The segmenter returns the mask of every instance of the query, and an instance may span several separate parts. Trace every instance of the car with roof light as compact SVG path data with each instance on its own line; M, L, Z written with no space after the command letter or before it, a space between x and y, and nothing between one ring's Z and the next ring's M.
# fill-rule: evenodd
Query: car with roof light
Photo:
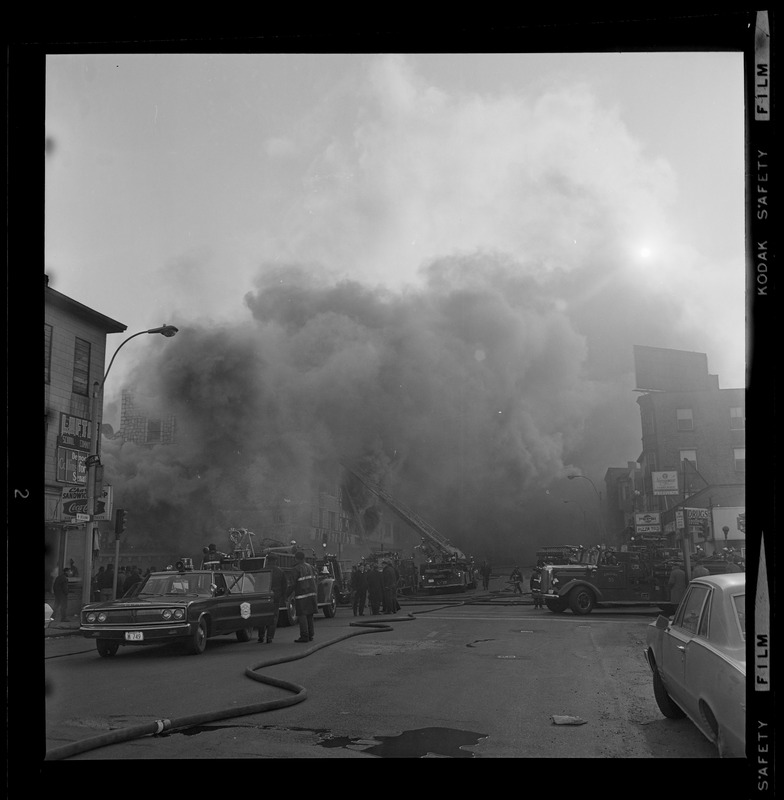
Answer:
M692 580L673 617L660 616L648 626L644 656L652 672L654 698L662 714L671 719L689 719L707 739L715 744L721 757L745 757L746 691L745 573L730 573L700 577Z
M85 638L95 640L99 656L115 656L120 646L150 645L176 641L192 654L203 654L209 638L233 634L239 642L249 642L253 637L253 629L270 624L276 611L271 588L271 572L267 570L250 572L242 570L193 569L192 560L186 557L167 570L151 573L122 598L85 605L81 613L79 630Z

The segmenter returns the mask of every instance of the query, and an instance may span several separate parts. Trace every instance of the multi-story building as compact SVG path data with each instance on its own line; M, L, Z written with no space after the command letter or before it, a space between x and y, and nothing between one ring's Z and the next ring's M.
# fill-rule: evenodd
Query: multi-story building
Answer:
M641 511L659 518L663 533L675 536L681 519L694 544L703 544L708 553L725 546L745 547L745 532L742 528L745 515L745 389L719 389L718 376L709 374L706 354L637 346L634 350L642 433L642 452L638 459L642 472Z
M373 524L358 525L356 509L352 509L341 484L341 475L337 474L334 481L314 486L306 496L282 493L259 497L257 502L242 508L234 507L221 510L219 514L223 519L214 522L226 525L227 536L230 524L254 531L254 546L258 548L274 543L285 544L295 541L305 548L337 555L343 559L356 562L374 550L398 550L412 556L415 545L419 544L419 536L381 504L374 507ZM122 391L120 425L114 436L126 442L148 447L166 446L176 442L176 415L163 410L157 398L142 397L129 388ZM129 542L119 555L118 565L162 563L169 555L166 544L162 543L160 552L152 549L150 543L140 546L138 542ZM111 530L101 533L100 563L105 564L115 559ZM222 542L221 547L227 547L229 542ZM136 509L130 512L136 517Z
M626 467L609 467L604 478L606 503L603 511L609 539L608 546L616 546L625 542L629 529L634 527L634 515L642 509L642 497L643 491L642 470L637 462L629 461Z
M125 332L126 326L52 289L45 275L45 431L44 444L46 591L53 575L73 561L79 576L78 583L89 569L83 562L85 547L85 524L77 521L75 514L86 511L87 463L92 438L100 428L102 413L100 406L95 409L96 420L91 419L91 395L93 384L103 380L107 334ZM103 486L98 485L96 497L101 498Z

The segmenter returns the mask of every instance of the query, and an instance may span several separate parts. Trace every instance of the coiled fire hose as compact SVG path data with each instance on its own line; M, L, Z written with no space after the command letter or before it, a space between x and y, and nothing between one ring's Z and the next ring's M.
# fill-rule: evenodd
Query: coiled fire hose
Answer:
M261 674L256 671L263 668L294 661L308 656L324 648L353 637L366 634L394 630L389 623L416 620L414 612L405 616L377 622L351 622L350 627L361 628L287 656L264 661L245 669L245 675L253 680L292 692L289 696L240 707L201 713L173 719L160 719L119 729L48 750L45 755L45 760L60 760L103 747L149 736L154 736L211 722L249 715L263 713L303 702L307 697L307 689L301 685ZM434 611L445 607L464 604L459 602L447 604L426 611Z

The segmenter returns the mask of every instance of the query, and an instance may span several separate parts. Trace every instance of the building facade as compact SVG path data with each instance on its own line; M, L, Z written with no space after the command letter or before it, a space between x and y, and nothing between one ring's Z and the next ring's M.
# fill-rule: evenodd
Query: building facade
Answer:
M745 532L736 527L715 539L718 509L734 508L733 517L744 519L746 458L745 443L745 389L719 389L718 376L708 374L706 354L634 346L642 436L642 451L638 459L642 480L639 512L649 515L646 521L660 526L663 534L676 538L684 532L694 546L706 544L709 552L724 546L745 547ZM727 524L723 516L720 530Z
M54 290L45 275L45 414L44 449L45 560L46 592L53 577L73 560L80 579L90 569L83 564L85 545L85 524L76 520L76 514L86 510L87 462L92 438L101 425L102 411L99 404L95 411L97 419L91 420L91 396L94 382L101 382L104 372L107 334L125 332L126 326ZM97 486L96 497L103 500L103 510L107 515L111 513L102 483Z

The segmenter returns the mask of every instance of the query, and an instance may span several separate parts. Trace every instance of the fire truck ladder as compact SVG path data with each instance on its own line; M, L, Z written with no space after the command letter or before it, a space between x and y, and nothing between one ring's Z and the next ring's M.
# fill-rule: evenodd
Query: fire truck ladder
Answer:
M467 561L465 555L453 545L434 528L417 514L398 501L391 495L368 477L364 472L341 461L344 468L391 508L400 518L414 529L448 559L455 557L460 560Z

